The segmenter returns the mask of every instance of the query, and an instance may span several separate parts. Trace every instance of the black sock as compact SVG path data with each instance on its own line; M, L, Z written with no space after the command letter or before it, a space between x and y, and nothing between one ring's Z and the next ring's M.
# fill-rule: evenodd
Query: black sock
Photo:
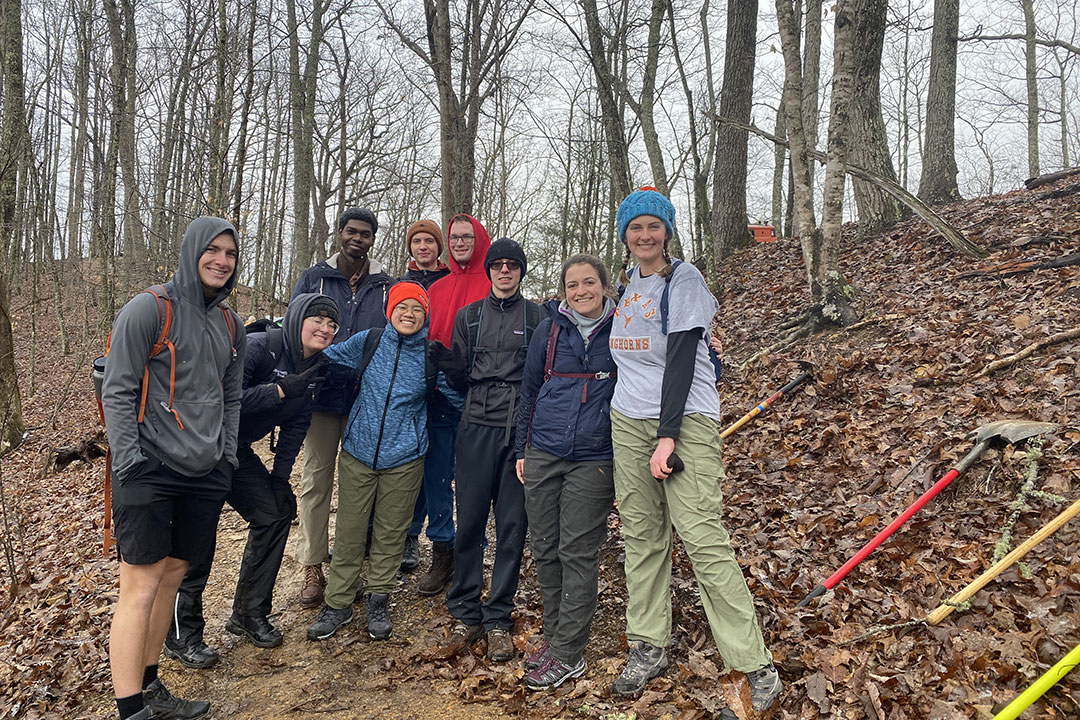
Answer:
M116 703L121 720L128 718L143 710L144 704L142 692L123 698L116 698Z
M142 684L144 690L158 678L158 664L154 664L145 667Z

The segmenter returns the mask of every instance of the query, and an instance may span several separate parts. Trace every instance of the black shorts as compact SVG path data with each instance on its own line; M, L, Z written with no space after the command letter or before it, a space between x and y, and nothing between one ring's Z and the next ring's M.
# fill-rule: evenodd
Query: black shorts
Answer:
M136 475L113 486L112 503L115 536L120 557L127 564L138 565L154 564L168 556L194 563L205 557L214 547L219 517L231 483L232 468L224 458L204 477L185 477L152 457Z

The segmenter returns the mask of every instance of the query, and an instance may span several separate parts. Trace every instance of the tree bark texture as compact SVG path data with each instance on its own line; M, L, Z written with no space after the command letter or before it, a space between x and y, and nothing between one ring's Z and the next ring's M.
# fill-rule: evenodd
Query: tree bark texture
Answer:
M728 124L717 127L717 151L713 187L713 224L714 262L722 260L751 241L747 226L746 197L747 152L748 132ZM728 0L724 76L719 103L719 114L749 123L751 113L756 44L757 0Z
M853 0L854 31L853 44L853 94L851 102L851 135L850 158L852 162L895 181L896 177L889 151L888 138L881 108L880 78L882 54L887 15L887 0ZM885 189L853 177L854 194L858 210L860 236L875 235L896 224L901 218L900 205Z
M822 23L823 0L807 0L806 5L804 28L804 46L802 62L803 73L801 99L802 104L803 126L808 150L816 150L818 137L820 80L820 66ZM809 190L812 205L815 189L812 181ZM800 3L796 2L794 13L798 19ZM813 179L813 163L810 163L811 179Z
M1021 0L1020 4L1023 12L1025 27L1025 66L1027 135L1028 177L1035 177L1040 174L1039 151L1039 108L1036 54L1036 27L1033 0Z
M922 154L922 169L918 193L919 199L930 205L948 203L961 199L956 180L958 172L955 159L954 134L957 54L957 44L959 21L959 0L934 0L934 21L932 35L929 85L926 101L926 139Z

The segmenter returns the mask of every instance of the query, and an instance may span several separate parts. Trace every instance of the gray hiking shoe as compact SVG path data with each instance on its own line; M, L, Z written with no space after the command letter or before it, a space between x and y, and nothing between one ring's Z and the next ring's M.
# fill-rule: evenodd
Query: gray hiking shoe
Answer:
M307 630L307 638L312 641L323 640L330 637L340 628L352 620L353 615L352 608L336 609L324 604L316 620Z
M649 680L664 673L669 665L665 648L653 646L643 641L631 641L626 664L619 676L612 685L612 693L618 695L635 695L641 692Z
M547 662L540 667L534 669L525 675L524 681L527 688L531 690L543 690L556 688L565 682L584 674L587 665L582 657L574 664L567 664L550 655Z
M390 637L393 627L389 614L388 601L388 593L371 593L368 597L366 604L366 614L369 636L375 640L384 640Z
M774 665L770 664L758 670L745 673L751 694L751 701L754 711L760 713L771 707L777 699L783 688L783 684ZM734 712L725 706L720 713L721 720L738 720Z

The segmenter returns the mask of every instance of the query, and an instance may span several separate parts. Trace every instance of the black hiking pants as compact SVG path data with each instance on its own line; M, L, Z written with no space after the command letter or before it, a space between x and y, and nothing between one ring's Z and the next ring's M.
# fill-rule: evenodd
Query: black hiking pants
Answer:
M235 615L266 618L271 611L272 595L282 560L291 522L295 515L295 498L290 501L291 491L286 487L278 487L257 455L248 447L238 450L239 468L233 473L231 490L225 501L249 523L249 533L242 559L234 598L233 611ZM202 596L209 577L214 555L213 547L203 562L190 565L178 591L172 625L169 632L169 640L185 648L202 640L205 623L203 615Z
M518 584L527 528L524 491L516 476L512 431L507 444L507 428L463 423L457 434L455 496L457 519L454 575L446 600L450 615L468 625L483 625L485 630L498 629L510 630L513 623L511 617ZM495 521L495 554L489 594L485 602L481 600L485 530L492 508Z

